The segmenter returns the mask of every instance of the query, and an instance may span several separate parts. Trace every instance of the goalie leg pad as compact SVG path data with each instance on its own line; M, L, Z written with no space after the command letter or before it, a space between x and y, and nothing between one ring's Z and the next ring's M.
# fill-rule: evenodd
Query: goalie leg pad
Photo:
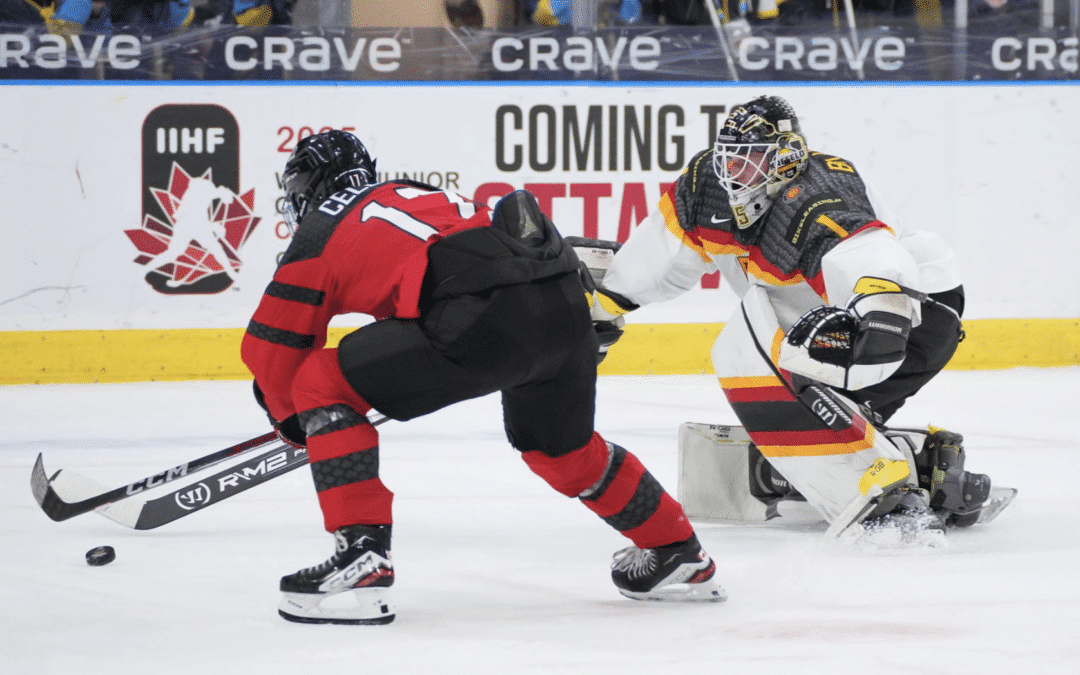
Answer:
M773 478L780 476L757 450L742 427L685 422L678 431L679 472L678 499L690 520L714 523L759 523L776 517L794 515L786 498L795 498L805 509L805 502L781 476L786 492L782 494ZM820 520L815 511L811 520Z
M721 332L712 353L714 366L727 399L759 451L830 524L850 504L863 495L858 484L867 471L879 461L905 460L903 453L873 427L857 410L857 405L830 388L818 385L803 387L800 398L794 394L790 384L779 378L774 346L782 340L783 333L768 307L768 296L751 292L744 299L745 312L738 313Z

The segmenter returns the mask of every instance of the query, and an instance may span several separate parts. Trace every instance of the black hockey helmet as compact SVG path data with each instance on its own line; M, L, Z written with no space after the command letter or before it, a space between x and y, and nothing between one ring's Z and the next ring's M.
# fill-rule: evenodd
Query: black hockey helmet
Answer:
M726 190L738 228L748 228L767 211L773 197L806 168L809 154L798 119L792 106L783 98L776 96L762 96L733 108L721 129L715 143L712 160L714 171L722 187Z
M282 213L289 228L294 231L301 220L313 206L317 206L332 194L348 187L359 188L376 182L376 161L372 159L364 145L353 134L337 129L301 138L286 163L281 182L285 195Z
M766 95L756 98L749 102L733 108L719 133L719 139L726 143L765 144L774 142L781 133L791 133L802 134L798 119L793 107L783 97Z

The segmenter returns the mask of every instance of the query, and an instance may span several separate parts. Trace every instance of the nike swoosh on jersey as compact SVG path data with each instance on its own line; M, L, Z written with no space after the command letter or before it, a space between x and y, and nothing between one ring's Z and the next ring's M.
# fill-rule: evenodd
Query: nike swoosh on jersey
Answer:
M715 214L710 219L711 223L716 224L721 224L727 222L729 222L733 219L729 218L718 219Z

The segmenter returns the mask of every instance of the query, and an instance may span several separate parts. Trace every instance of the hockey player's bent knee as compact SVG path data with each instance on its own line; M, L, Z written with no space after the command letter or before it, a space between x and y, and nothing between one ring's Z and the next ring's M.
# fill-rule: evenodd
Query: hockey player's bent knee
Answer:
M341 404L351 407L358 415L366 415L372 408L351 386L344 377L338 364L336 348L313 352L304 362L298 371L293 384L292 395L297 411L303 411Z
M522 452L522 457L531 470L542 478L557 491L569 497L576 497L600 480L608 467L611 454L607 442L598 434L594 432L588 443L578 449L560 456L550 456L538 451L530 451Z

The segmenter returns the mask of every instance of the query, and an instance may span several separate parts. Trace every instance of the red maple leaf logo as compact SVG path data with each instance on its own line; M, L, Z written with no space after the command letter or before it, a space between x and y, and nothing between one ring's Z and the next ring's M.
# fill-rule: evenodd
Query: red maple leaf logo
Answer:
M167 189L150 188L156 200L168 219L166 223L146 213L140 228L124 231L141 254L133 262L148 266L165 279L164 286L170 289L178 289L213 275L225 274L227 283L215 285L211 292L218 292L230 286L242 264L239 251L261 219L253 215L254 188L239 196L226 187L214 185L210 168L200 177L191 176L174 161ZM166 290L151 282L161 292L183 292Z

